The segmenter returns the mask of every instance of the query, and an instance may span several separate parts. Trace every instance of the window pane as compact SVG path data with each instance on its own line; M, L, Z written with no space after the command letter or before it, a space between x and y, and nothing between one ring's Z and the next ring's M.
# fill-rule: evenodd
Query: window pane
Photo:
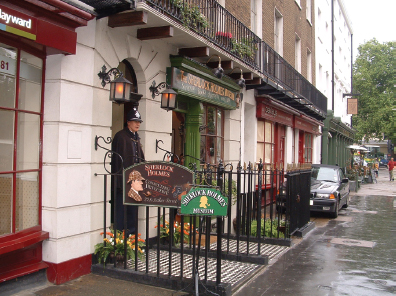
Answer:
M219 163L222 157L221 153L222 151L222 138L217 138L216 156L216 163Z
M222 113L220 109L218 109L217 112L217 136L221 137L223 136L222 133Z
M16 49L7 45L0 43L0 106L2 107L15 108L15 91L16 85L15 81L16 69L16 57L17 59Z
M18 125L17 148L17 170L35 169L39 169L39 145L40 119L39 115L24 113L19 111L18 120Z
M39 224L38 218L39 208L39 191L38 172L34 172L30 173L23 173L17 174L16 185L16 207L15 228L16 232L25 229L35 226Z
M264 140L264 122L262 121L257 121L257 141L259 142L263 142Z
M271 123L266 121L265 124L265 142L272 142L272 125Z
M209 163L214 164L216 163L215 144L215 138L213 137L207 137L207 157L206 159Z
M208 106L207 111L208 109L207 119L207 123L208 127L207 131L208 131L207 133L212 135L216 135L216 110L214 107Z
M6 174L4 175L0 175L0 236L2 235L11 233L11 224L12 216L11 218L12 208L12 186L13 188L12 179L12 174Z
M42 60L25 52L21 51L20 77L19 107L21 109L28 110L38 112L40 112L41 106L41 93L42 71Z
M264 153L264 144L260 143L257 143L257 154L256 161L257 163L261 160L259 159L263 159Z
M1 125L0 132L0 171L11 171L13 168L13 159L14 137L14 112L10 111L0 110L0 127Z
M272 145L270 144L265 144L265 149L264 162L267 163L272 163Z

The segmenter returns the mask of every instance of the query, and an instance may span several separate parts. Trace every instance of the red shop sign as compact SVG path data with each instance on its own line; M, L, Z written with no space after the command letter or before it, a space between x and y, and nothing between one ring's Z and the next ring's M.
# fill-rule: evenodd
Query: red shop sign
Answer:
M307 132L315 134L320 134L318 125L315 125L303 119L296 117L295 118L294 122L295 120L294 128L295 128L306 131Z
M260 101L257 105L256 116L258 118L266 119L271 121L276 122L289 126L293 126L293 115L285 112L279 109L261 102Z

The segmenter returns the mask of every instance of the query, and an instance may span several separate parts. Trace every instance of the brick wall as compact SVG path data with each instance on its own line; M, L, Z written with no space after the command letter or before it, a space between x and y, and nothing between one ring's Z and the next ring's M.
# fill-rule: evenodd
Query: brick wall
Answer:
M250 0L226 0L225 4L225 8L248 28L251 28L250 7Z
M312 25L306 20L306 0L300 0L300 8L294 0L262 0L262 12L263 40L274 49L274 30L275 8L283 15L283 56L290 65L295 66L295 44L296 34L301 38L301 74L307 78L307 49L311 50L311 61L312 83L314 86L315 82L315 37L314 24L315 20L314 7L314 0L311 0L311 17ZM244 24L250 28L250 0L226 0L225 5L226 9L236 17Z

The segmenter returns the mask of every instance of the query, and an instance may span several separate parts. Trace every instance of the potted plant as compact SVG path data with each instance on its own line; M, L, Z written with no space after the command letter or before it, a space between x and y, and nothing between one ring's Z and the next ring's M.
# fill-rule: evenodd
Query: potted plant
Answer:
M225 46L230 46L231 44L231 40L233 36L232 35L230 32L224 32L218 31L217 33L216 31L215 37L219 44L221 44Z
M104 264L109 256L115 258L119 261L125 261L124 246L124 238L125 240L124 232L118 231L115 236L113 230L110 230L110 232L106 232L106 236L101 243L96 244L94 253L97 257L99 263L103 262ZM132 259L133 260L135 259L136 237L133 233L127 239L127 245L126 260ZM143 261L144 255L145 240L140 238L141 234L138 234L137 251L138 258ZM103 231L100 235L104 235Z

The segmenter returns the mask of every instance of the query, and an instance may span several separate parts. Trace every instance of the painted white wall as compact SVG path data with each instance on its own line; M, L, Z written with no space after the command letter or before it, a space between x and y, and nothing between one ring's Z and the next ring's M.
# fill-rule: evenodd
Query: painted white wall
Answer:
M334 84L334 115L341 118L342 123L350 124L351 116L347 114L347 98L342 97L344 93L351 93L351 35L353 33L349 18L343 0L336 0L334 4L334 71L335 75ZM331 83L332 71L332 62L331 9L331 1L322 0L314 1L315 5L315 16L316 20L315 24L316 40L315 48L316 62L316 86L328 99L328 110L332 109L332 87Z

